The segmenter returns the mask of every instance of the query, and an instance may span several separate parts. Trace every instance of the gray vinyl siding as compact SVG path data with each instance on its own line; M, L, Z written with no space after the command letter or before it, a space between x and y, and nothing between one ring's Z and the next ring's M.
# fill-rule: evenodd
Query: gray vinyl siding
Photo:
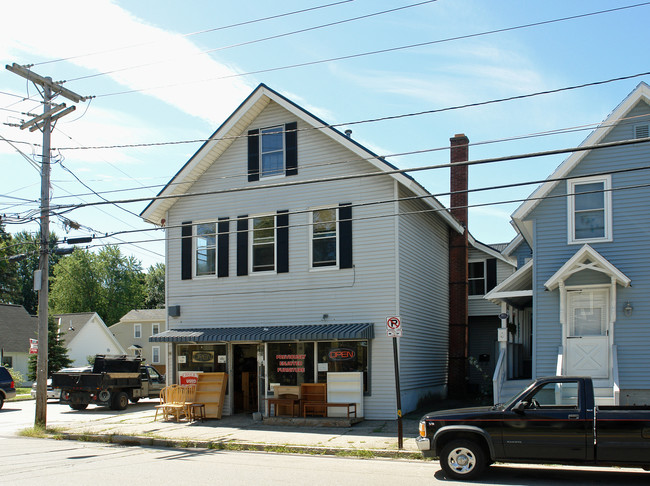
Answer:
M492 303L481 296L470 296L468 300L468 316L483 316L498 315L501 311L500 305ZM497 268L496 283L500 283L514 273L515 267L497 259ZM470 262L481 261L485 261L494 257L470 245L468 258Z
M324 313L329 315L326 323L375 322L375 338L371 344L370 380L372 384L371 395L365 398L365 418L387 418L387 410L395 411L395 394L392 358L392 343L385 333L385 317L397 314L394 204L353 206L358 203L394 199L394 178L383 175L377 177L182 198L168 211L168 305L181 305L181 317L169 319L169 328L213 327L274 324L322 323ZM289 210L289 273L236 276L237 247L235 234L231 232L229 250L229 277L208 277L180 280L180 223L184 221L213 221L220 217L274 213L278 210ZM314 130L274 103L270 103L252 123L248 129L268 127L298 120L298 142L298 175L251 183L247 182L247 146L245 138L237 139L187 192L199 192L304 180L365 172L379 171L318 130ZM308 212L292 213L325 206L337 206L341 203L352 203L353 268L311 270L309 258L310 236ZM236 224L233 220L229 229L234 233Z
M406 201L399 204L399 213L408 213L399 217L399 280L400 312L404 328L404 335L399 339L400 361L400 383L402 394L402 408L404 412L414 410L425 395L441 395L446 391L447 373L449 307L449 228L435 212L424 212L428 207L420 201ZM399 193L400 198L412 196L410 192L401 186Z
M617 318L614 328L614 342L618 350L619 377L622 390L650 388L650 375L647 364L647 350L650 346L650 327L647 320L650 309L650 259L646 258L648 231L650 227L650 212L647 207L650 200L650 188L644 186L650 182L650 171L642 170L612 174L612 242L590 243L592 247L612 264L631 279L631 288L617 287ZM557 350L561 343L562 330L559 321L559 291L546 292L543 283L581 248L582 244L567 244L567 213L566 198L546 198L528 217L535 221L534 275L535 337L535 367L537 376L555 373ZM650 148L647 143L641 145L595 150L589 153L573 171L570 177L581 177L600 172L624 168L647 167L650 163ZM622 123L612 130L604 142L633 138L633 123ZM650 114L650 107L642 102L626 116L631 117ZM622 309L628 300L635 307L631 317L624 316ZM566 183L562 182L552 191L551 196L566 194ZM583 275L577 282L587 284ZM637 186L628 190L621 188Z

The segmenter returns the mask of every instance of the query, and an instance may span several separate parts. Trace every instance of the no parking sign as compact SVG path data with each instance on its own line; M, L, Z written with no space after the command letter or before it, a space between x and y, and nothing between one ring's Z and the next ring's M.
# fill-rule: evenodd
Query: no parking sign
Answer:
M387 336L395 338L402 337L402 329L401 318L398 316L391 316L386 318L386 328Z

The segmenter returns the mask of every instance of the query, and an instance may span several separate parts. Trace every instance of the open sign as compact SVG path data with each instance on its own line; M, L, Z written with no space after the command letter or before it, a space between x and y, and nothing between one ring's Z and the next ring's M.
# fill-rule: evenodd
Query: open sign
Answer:
M330 361L345 361L354 359L356 356L355 350L348 348L336 348L329 351L328 357Z

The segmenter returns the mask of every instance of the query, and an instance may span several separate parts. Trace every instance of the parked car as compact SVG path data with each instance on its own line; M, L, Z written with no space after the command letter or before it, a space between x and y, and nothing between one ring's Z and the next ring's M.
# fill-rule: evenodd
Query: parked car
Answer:
M52 379L48 377L47 382L47 399L60 399L61 390L52 387ZM84 367L72 368L66 368L59 371L61 372L86 372L92 370L92 366L88 366ZM31 388L31 394L32 398L36 398L37 382L34 382Z
M16 397L15 383L10 374L8 370L4 367L0 365L0 410L3 405L5 400Z

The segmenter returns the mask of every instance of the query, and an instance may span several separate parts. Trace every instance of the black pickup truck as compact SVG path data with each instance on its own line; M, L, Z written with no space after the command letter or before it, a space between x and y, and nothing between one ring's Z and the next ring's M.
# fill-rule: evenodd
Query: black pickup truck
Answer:
M537 380L507 403L484 407L439 411L425 415L419 422L420 436L415 439L424 457L439 457L441 467L449 478L469 480L478 477L485 468L495 461L541 464L547 463L573 465L640 467L650 471L650 406L595 406L593 380L582 377L546 377Z
M59 372L52 375L52 387L61 390L60 402L68 405L75 410L85 410L89 404L109 406L115 410L126 410L129 401L135 403L141 398L157 398L165 384L164 376L159 374L153 367L144 365L139 357L119 355L115 356L107 355L96 355L92 372Z

